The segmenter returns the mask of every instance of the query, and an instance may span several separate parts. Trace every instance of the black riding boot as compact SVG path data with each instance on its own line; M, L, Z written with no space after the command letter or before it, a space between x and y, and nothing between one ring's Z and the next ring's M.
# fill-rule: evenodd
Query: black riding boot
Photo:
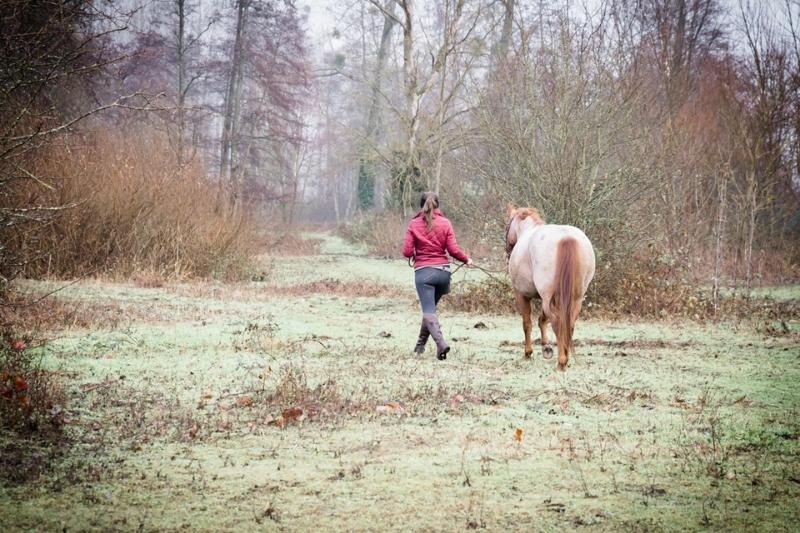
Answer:
M414 351L415 353L420 354L424 353L426 344L429 337L430 333L427 329L424 319L420 327L419 335Z
M446 359L446 356L450 349L450 348L445 341L439 324L437 314L423 314L423 324L427 329L437 345L437 359L440 360Z

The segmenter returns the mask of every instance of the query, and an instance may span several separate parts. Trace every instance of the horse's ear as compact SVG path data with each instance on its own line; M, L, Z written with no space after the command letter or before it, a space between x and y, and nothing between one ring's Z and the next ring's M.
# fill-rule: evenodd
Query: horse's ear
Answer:
M513 216L517 208L513 203L509 202L508 202L506 208L507 206L507 215L510 219Z

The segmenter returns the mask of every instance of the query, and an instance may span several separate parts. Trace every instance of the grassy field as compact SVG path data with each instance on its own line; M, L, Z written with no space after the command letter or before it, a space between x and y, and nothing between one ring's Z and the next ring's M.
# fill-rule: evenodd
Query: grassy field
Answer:
M68 398L63 443L47 447L0 437L3 459L0 482L0 530L467 530L743 530L788 531L800 524L800 323L788 323L789 333L767 337L746 324L580 320L576 328L577 351L566 374L554 372L555 360L523 360L520 318L510 315L469 315L445 310L441 321L453 348L446 362L436 362L432 346L423 357L411 356L419 319L410 269L403 262L374 259L328 235L316 256L264 259L263 281L239 284L191 283L150 288L93 281L71 285L53 296L83 318L40 349L46 366L60 375ZM22 289L41 294L57 285L27 281ZM453 283L483 275L461 270ZM797 288L788 288L789 299L800 296Z

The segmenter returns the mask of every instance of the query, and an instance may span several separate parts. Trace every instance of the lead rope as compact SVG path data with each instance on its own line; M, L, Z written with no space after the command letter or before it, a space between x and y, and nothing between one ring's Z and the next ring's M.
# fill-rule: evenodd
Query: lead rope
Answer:
M484 268L479 266L473 262L473 268L481 271L489 277L494 280L500 282L505 281L492 274L506 274L506 270L493 270ZM460 263L453 272L453 274L466 265L466 263Z
M496 281L502 282L504 281L492 274L506 274L506 270L493 270L484 268L477 265L473 261L473 268L477 269L481 271L489 277ZM407 259L408 266L414 269L415 256L412 256ZM451 272L451 275L456 274L455 273L467 264L462 262Z

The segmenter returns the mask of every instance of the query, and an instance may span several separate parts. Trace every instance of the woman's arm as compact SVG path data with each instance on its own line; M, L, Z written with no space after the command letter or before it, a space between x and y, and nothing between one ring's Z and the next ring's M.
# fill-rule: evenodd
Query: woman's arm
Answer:
M409 258L414 255L414 236L411 230L411 225L409 224L405 234L403 247L402 252L403 256Z
M448 224L447 233L446 244L446 248L449 255L455 258L464 263L469 263L470 259L460 248L456 240L452 225Z

